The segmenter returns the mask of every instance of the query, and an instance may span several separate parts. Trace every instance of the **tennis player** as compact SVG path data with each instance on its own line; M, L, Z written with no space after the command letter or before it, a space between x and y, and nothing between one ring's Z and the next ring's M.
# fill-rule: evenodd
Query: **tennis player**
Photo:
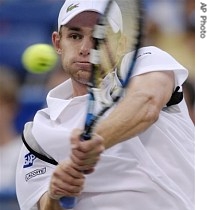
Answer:
M64 196L78 196L78 203L73 210L142 210L194 210L194 126L189 116L185 100L181 98L182 86L188 75L188 71L172 57L167 53L153 46L140 48L135 69L129 86L124 97L117 106L111 109L105 117L99 122L94 130L94 135L90 141L81 142L80 137L84 124L88 97L87 92L87 84L90 74L89 56L92 45L91 33L98 16L104 6L105 0L66 0L60 11L58 22L58 31L52 33L52 41L60 57L64 71L69 74L70 79L59 85L50 91L47 96L47 107L37 112L32 122L26 124L24 132L25 138L33 139L40 146L39 151L46 154L49 159L53 158L55 161L51 163L40 159L23 145L19 158L17 169L17 195L21 210L60 210L59 199ZM123 31L121 13L116 4L114 16L110 15L109 22L116 35ZM117 87L119 82L116 73L108 79L108 84L104 89L104 94L103 98L108 99ZM121 46L120 37L116 36L116 40L112 50L116 49L116 55ZM126 55L123 60L120 71L127 67L129 55ZM87 174L80 172L85 170Z

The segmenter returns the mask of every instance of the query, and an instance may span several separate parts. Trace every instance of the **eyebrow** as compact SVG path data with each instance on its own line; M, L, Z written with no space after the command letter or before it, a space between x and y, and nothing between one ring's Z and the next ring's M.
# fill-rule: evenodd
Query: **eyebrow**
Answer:
M76 31L80 32L81 30L81 28L74 26L70 26L66 28L69 30L67 31Z

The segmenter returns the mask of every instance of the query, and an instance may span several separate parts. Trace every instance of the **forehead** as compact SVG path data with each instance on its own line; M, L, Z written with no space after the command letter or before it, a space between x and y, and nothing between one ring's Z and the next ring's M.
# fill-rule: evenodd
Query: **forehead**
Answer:
M96 24L99 17L99 13L91 11L85 11L77 15L69 21L66 25L67 27L71 26L82 27L91 27L91 28Z

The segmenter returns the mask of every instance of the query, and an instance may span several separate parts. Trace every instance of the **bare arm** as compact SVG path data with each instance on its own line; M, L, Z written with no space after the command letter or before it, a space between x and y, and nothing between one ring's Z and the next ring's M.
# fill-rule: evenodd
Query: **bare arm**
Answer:
M170 71L166 72L154 72L148 73L134 77L131 82L127 90L125 98L122 100L108 117L97 124L95 132L100 135L104 138L104 143L106 148L108 148L145 130L150 126L158 119L160 111L165 104L169 101L173 91L174 87L174 76L173 72Z
M46 192L40 199L38 205L38 209L41 210L62 210L62 209L59 204L58 200L53 199L49 197L48 192Z

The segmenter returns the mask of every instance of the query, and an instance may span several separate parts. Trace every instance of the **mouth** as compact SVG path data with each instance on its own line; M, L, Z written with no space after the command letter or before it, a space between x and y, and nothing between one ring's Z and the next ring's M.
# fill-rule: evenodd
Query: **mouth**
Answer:
M93 65L89 62L88 62L79 61L75 62L75 64L79 70L80 69L86 71L91 71L91 66Z

